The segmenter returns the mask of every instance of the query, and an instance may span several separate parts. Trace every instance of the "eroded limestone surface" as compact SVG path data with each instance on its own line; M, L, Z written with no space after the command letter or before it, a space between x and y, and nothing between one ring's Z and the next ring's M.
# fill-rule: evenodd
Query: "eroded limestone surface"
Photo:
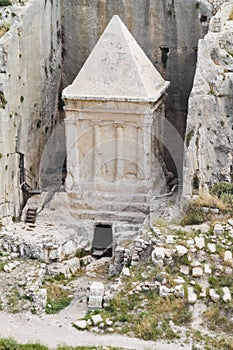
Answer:
M222 181L231 182L233 174L233 141L232 133L233 117L232 90L233 78L232 74L233 70L233 59L232 36L233 22L231 18L233 3L231 2L223 5L218 13L211 19L209 32L204 39L199 41L197 68L193 87L189 101L189 109L185 145L184 180L184 195L190 195L194 191L203 188L207 188L217 182Z
M61 72L61 18L59 1L52 2L48 1L17 2L12 6L1 8L1 15L0 22L8 26L8 30L0 40L0 85L1 97L0 112L1 116L0 121L0 216L14 215L18 216L20 212L20 206L24 200L20 188L24 180L33 188L39 187L39 179L40 159L45 144L59 119L57 112L58 96ZM20 154L24 156L24 163L25 175L20 174Z

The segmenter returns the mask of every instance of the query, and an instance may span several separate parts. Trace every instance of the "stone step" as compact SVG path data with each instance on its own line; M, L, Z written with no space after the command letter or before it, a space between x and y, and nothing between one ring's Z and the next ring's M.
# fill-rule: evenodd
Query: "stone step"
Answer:
M81 209L77 210L73 209L72 212L72 217L79 219L95 220L96 221L101 220L99 221L105 220L103 221L117 222L115 221L130 223L135 224L139 224L143 223L147 215L142 212L132 212L128 211L124 212L102 211L103 210L98 211L89 209Z
M37 208L28 208L26 213L25 222L26 223L30 223L34 224L36 220L37 210Z

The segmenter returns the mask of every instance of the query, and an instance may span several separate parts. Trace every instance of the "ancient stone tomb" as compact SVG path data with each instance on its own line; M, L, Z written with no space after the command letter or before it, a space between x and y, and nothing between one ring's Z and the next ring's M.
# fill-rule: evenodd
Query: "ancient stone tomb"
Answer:
M161 167L155 155L158 150L158 138L163 129L162 122L164 115L164 107L162 101L162 97L169 83L164 80L149 60L118 16L114 16L102 35L82 68L73 83L63 91L63 98L65 102L66 119L67 175L65 186L67 192L72 200L80 210L100 209L104 211L134 211L148 209L150 199L161 180Z

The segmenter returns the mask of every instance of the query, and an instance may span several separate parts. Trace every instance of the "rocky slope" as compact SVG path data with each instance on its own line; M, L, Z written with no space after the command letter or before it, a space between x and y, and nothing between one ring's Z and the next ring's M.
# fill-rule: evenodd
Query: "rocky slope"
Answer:
M159 221L150 227L146 221L144 227L133 243L126 242L115 250L114 258L105 258L96 260L89 256L69 258L56 263L56 257L51 261L43 262L28 259L17 244L17 231L11 231L11 226L5 227L2 231L0 243L1 247L0 251L1 305L2 309L17 313L26 310L44 314L45 306L48 313L56 311L54 302L61 295L82 302L83 311L87 311L86 301L90 294L90 287L93 280L104 283L105 292L103 298L104 309L89 315L74 322L77 328L99 333L123 333L145 339L170 339L178 343L187 342L202 348L205 342L213 349L225 349L232 341L230 334L232 327L232 306L233 286L232 282L233 266L232 249L233 245L233 219L224 219L211 213L214 224L206 223L194 226L178 226ZM225 336L227 341L221 340ZM27 247L33 251L33 247ZM210 333L214 330L215 334Z

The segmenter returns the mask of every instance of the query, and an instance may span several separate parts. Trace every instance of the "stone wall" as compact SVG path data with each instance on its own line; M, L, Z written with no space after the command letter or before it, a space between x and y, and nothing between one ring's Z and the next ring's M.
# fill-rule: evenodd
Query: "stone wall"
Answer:
M26 181L34 188L39 186L39 165L44 146L59 118L57 113L58 95L61 73L61 26L60 1L36 0L30 1L25 5L18 4L3 10L2 20L9 23L10 30L0 39L0 87L1 93L0 126L0 195L0 217L8 215L18 215L22 196L19 186L19 153L24 154L24 163L26 170Z
M202 41L200 40L198 48L198 58L194 84L189 101L189 109L187 121L185 160L184 163L184 195L190 195L201 189L207 189L216 182L227 181L232 183L233 177L233 147L232 140L233 112L233 103L232 99L233 91L233 78L232 74L233 70L233 21L229 20L232 13L233 6L233 2L222 5L221 10L211 19L209 32Z
M167 118L178 130L183 138L184 137L186 122L187 102L192 85L196 62L196 51L198 39L203 37L207 31L208 21L211 15L212 8L207 1L200 1L197 7L197 0L186 1L182 0L138 0L134 1L124 0L100 0L96 1L92 0L62 0L62 19L64 35L63 55L64 59L63 72L63 87L69 85L73 80L92 50L99 37L114 14L118 14L152 62L162 75L164 79L172 81L167 93L166 110ZM180 155L176 161L178 167L182 167L182 149L178 148L176 153ZM175 166L167 154L169 168L175 171ZM166 134L167 142L170 138L170 134Z

